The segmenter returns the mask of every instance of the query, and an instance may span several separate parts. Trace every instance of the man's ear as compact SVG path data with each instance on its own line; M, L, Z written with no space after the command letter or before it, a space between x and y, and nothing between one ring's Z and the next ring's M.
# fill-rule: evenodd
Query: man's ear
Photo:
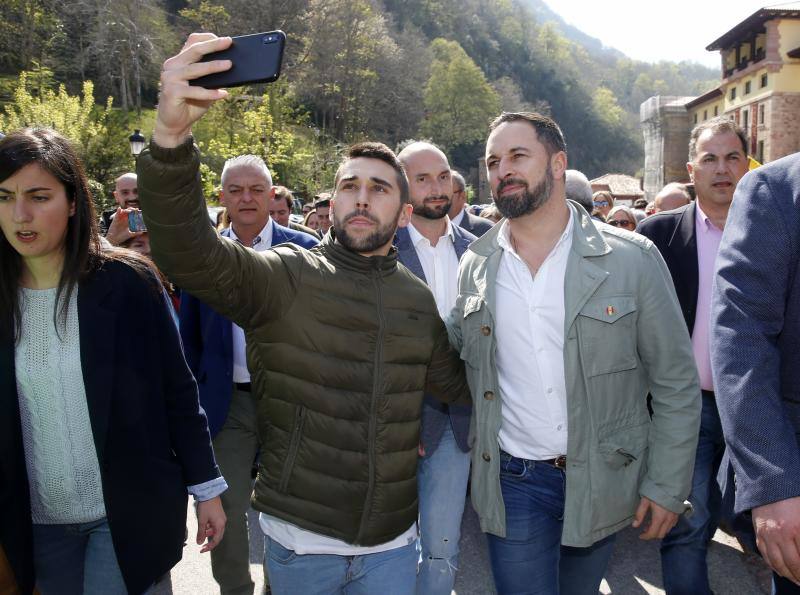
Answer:
M227 205L225 199L225 195L223 190L219 190L219 204L226 207L227 209Z
M550 164L554 179L561 179L565 174L567 167L567 154L563 151L558 151L551 156L551 162Z
M276 187L273 185L272 187L271 185L268 195L268 199L271 200L275 198L276 191Z
M405 227L409 224L411 215L412 214L413 206L409 203L405 203L402 207L398 219L398 228Z
M691 162L687 162L686 164L686 168L690 178L691 182L694 183L693 172L693 163Z

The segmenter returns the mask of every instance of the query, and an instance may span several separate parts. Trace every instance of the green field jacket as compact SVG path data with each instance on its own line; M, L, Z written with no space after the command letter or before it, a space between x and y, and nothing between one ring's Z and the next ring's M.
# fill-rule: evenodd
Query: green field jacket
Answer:
M667 267L652 242L642 236L596 222L570 202L574 225L573 241L567 264L565 287L564 364L567 390L568 434L565 505L562 544L584 548L629 524L642 495L673 512L684 513L690 488L700 420L700 392L691 343ZM495 354L498 347L494 334L496 278L502 254L497 240L499 224L471 245L460 264L458 301L447 323L452 342L461 352L473 398L473 413L470 440L472 448L472 499L483 531L505 537L505 511L501 493L498 436L502 418L503 396L498 386ZM648 414L647 393L652 393L653 417Z
M363 257L344 248L331 234L312 251L288 244L258 253L235 242L218 236L209 223L198 172L199 154L189 141L171 151L152 145L137 161L139 194L155 260L171 281L244 328L261 444L260 464L252 501L254 508L308 530L361 546L383 544L407 530L417 520L417 468L420 419L423 390L446 401L470 402L461 359L451 345L429 288L397 261L395 250L385 257Z

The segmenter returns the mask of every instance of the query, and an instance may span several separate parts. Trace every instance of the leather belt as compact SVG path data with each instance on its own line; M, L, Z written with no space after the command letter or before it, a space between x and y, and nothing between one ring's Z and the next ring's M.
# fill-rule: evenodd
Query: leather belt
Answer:
M247 392L251 392L251 384L252 383L249 382L245 383L234 383L235 388L240 391Z
M552 459L537 461L534 462L539 463L543 463L548 464L558 469L562 470L566 470L566 462L567 460L566 455L561 455Z

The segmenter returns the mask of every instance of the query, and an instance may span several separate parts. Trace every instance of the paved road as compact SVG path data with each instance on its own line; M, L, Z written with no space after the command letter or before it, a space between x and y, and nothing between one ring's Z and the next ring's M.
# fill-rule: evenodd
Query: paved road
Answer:
M624 595L663 594L657 543L639 541L635 530L626 530L619 534L614 554L600 592L604 594ZM765 595L769 593L769 574L758 557L743 553L736 542L721 532L717 532L709 552L711 586L717 595ZM469 505L464 516L462 532L460 569L454 592L458 595L490 595L495 593L489 568L484 536L479 530L476 516ZM172 570L171 577L157 585L153 595L213 595L219 592L212 578L208 554L200 555L198 546L191 543L184 549L184 559ZM261 566L263 542L255 513L250 513L251 536L251 572L257 584L256 593L260 593L263 582ZM193 536L196 531L193 508L189 507L189 535Z

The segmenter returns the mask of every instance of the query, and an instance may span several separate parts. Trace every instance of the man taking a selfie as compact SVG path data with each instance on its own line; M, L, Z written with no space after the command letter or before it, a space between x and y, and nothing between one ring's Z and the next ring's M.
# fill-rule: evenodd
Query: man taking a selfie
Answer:
M272 591L278 594L330 594L350 589L378 593L390 585L394 593L414 593L416 577L417 505L416 467L423 391L445 401L467 403L469 397L461 360L451 347L432 295L422 281L397 263L397 252L390 246L397 227L407 225L410 211L408 184L402 166L387 146L367 142L350 148L337 173L331 207L332 228L320 245L312 250L286 245L259 254L216 234L209 223L198 175L199 155L191 136L191 127L225 91L188 85L191 79L230 68L230 61L198 62L204 55L227 48L232 40L208 34L192 34L180 54L165 61L161 79L161 97L150 147L138 160L140 194L155 260L171 279L244 329L262 449L252 505L261 512L261 525L266 535L266 558Z

